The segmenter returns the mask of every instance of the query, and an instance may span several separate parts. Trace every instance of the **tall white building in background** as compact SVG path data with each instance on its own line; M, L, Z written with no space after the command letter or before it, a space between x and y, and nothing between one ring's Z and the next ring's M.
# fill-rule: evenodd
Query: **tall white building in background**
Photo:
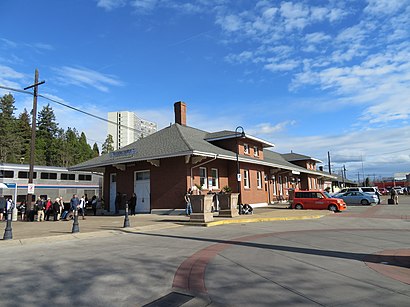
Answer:
M157 124L143 119L139 118L135 113L126 111L119 112L108 112L108 119L110 122L114 122L117 124L108 123L108 134L111 134L113 137L113 146L115 150L119 149L127 145L136 141L141 138L145 137L157 131ZM126 128L130 127L131 129Z

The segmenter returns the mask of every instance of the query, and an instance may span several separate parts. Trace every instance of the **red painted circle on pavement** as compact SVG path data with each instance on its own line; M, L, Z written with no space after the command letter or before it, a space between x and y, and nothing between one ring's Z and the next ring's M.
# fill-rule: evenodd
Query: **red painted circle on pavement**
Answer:
M381 274L410 285L410 249L399 249L397 250L386 250L369 256L364 259L367 266Z

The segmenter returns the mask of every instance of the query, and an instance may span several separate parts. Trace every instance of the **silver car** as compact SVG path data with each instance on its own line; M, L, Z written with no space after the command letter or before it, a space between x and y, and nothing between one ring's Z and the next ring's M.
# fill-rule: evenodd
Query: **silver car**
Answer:
M368 193L358 192L352 191L354 192L339 193L333 196L335 198L340 198L344 200L346 204L359 204L364 205L377 204L379 200L377 196L376 195L372 195Z

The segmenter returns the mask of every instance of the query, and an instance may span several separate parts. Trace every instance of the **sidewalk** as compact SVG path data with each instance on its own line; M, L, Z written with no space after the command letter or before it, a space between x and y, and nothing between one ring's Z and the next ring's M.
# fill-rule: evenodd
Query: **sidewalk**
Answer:
M180 215L140 214L129 217L131 227L127 228L123 228L124 220L124 216L86 216L85 221L79 216L79 233L72 234L73 221L65 221L25 222L18 221L12 223L13 240L2 240L6 222L0 222L0 244L15 245L26 244L38 242L45 242L67 240L83 238L112 236L124 234L124 232L142 232L158 230L169 228L188 226L215 226L225 224L276 221L310 219L319 218L333 213L326 210L296 210L286 209L280 206L273 207L269 207L255 208L253 215L243 215L233 218L224 218L214 217L214 221L206 224L195 224L190 222L188 216Z

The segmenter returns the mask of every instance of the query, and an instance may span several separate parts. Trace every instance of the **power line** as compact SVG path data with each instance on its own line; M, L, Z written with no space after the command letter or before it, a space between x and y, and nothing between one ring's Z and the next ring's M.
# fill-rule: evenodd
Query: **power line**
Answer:
M73 110L84 114L100 120L129 130L137 132L141 132L139 130L134 128L117 123L96 115L79 109L75 107L73 107L69 105L44 95L38 94L38 97L41 97L45 99L53 102ZM26 91L0 85L0 88L8 90L26 94L33 95L33 93Z

